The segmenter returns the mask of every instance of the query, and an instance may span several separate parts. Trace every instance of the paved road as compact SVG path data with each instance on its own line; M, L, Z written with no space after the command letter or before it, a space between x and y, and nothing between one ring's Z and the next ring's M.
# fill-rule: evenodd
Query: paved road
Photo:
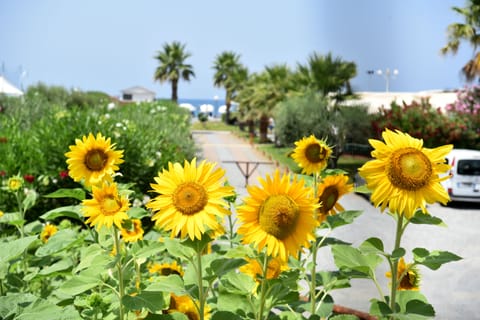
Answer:
M480 205L463 204L450 207L435 205L429 207L431 214L440 218L446 223L447 227L408 225L402 241L402 246L407 250L406 261L412 260L411 250L417 247L423 247L429 250L447 250L461 256L463 260L446 264L434 271L420 266L421 278L421 291L436 310L436 319L480 319L480 275L480 242L479 238L480 226ZM226 132L195 131L193 135L201 149L198 156L213 161L226 170L226 174L230 183L241 197L246 194L244 177L235 164L223 162L232 160L257 161L271 161L246 141ZM393 247L394 222L388 215L382 214L360 195L350 194L341 199L341 203L348 210L363 210L363 214L352 224L337 229L330 235L357 246L370 237L377 237L383 240L386 251ZM333 291L332 295L336 303L368 312L370 298L379 298L378 292L372 282L365 280L352 280L352 288ZM318 259L319 268L324 270L335 269L329 247L321 250ZM257 177L272 173L277 167L273 164L269 165L261 164L250 178L250 183L257 183ZM382 264L378 271L377 276L384 292L388 295L388 279L384 277L386 271L386 264Z

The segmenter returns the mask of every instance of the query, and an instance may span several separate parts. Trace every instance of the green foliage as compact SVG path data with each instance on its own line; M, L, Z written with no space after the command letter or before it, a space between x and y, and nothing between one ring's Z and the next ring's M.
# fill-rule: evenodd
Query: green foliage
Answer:
M181 161L194 158L194 143L190 136L190 122L188 112L168 101L123 105L116 105L104 94L96 92L84 93L76 91L70 92L59 87L50 87L40 84L29 88L24 98L1 100L5 109L0 115L0 151L2 158L0 165L0 182L11 176L18 174L25 177L27 187L33 189L42 194L48 194L60 188L71 188L79 185L68 177L65 153L69 151L69 146L75 144L75 139L100 132L114 143L117 149L124 150L125 165L121 166L122 177L118 178L119 182L134 183L134 190L140 199L150 188L151 178L171 161ZM36 204L36 214L27 215L27 219L33 220L40 214L56 207L72 204L71 200L41 197ZM2 192L0 196L0 210L10 211L15 202L13 195Z
M307 93L303 95L291 97L278 104L275 110L275 135L278 143L281 145L293 146L294 142L311 135L321 138L326 138L329 144L336 144L338 139L334 132L334 126L339 127L343 126L342 120L339 116L329 105L329 101L326 97L313 93Z

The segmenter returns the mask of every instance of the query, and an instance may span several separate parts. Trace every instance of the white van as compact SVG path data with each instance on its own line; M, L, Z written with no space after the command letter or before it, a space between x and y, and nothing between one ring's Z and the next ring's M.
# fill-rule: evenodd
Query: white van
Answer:
M480 150L458 149L453 149L446 158L447 163L451 165L451 170L449 171L450 179L442 181L442 184L447 191L452 201L469 202L480 202Z

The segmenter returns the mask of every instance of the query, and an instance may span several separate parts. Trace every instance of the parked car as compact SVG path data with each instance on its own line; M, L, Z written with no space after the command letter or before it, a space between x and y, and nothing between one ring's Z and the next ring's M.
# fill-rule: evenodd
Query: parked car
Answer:
M452 201L465 202L480 202L480 150L460 149L453 149L446 158L447 163L451 165L451 170L447 173L450 175L450 179L442 181L442 184L447 191Z

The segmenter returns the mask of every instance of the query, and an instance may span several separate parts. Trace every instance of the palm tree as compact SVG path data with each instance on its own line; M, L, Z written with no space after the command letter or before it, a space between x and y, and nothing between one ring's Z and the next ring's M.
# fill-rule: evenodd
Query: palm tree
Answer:
M464 23L453 23L449 25L447 30L448 36L448 43L441 49L441 53L445 55L450 52L456 54L460 45L461 41L468 41L473 48L473 52L472 59L469 60L462 69L462 71L468 81L473 81L475 78L480 76L480 52L477 52L477 48L480 44L480 36L479 32L480 24L480 0L468 0L465 8L453 7L452 9L464 17Z
M184 49L186 45L174 40L172 43L165 43L162 49L164 50L158 52L157 56L155 56L159 63L154 75L154 79L159 81L162 83L167 81L171 83L172 91L171 100L176 103L178 100L178 84L179 80L191 81L190 78L195 76L192 65L185 63L186 59L192 55Z
M284 100L293 88L293 82L291 81L292 73L287 65L282 65L277 65L267 66L263 72L250 76L248 80L239 92L238 99L241 110L246 118L250 121L254 119L258 120L259 124L260 142L268 142L267 134L268 130L269 118L273 115L273 110L278 103Z
M337 99L343 97L343 96L352 94L350 80L356 76L356 63L344 61L340 57L333 58L331 52L324 56L323 56L315 52L310 55L306 65L298 64L295 76L295 82L305 89L311 89L320 93L323 95L335 94Z
M240 55L237 54L231 51L224 51L215 58L213 69L215 70L214 79L214 86L219 87L224 87L226 92L225 100L226 106L226 113L225 122L229 124L230 118L230 112L232 100L235 96L238 89L247 78L248 76L248 70L240 62Z

